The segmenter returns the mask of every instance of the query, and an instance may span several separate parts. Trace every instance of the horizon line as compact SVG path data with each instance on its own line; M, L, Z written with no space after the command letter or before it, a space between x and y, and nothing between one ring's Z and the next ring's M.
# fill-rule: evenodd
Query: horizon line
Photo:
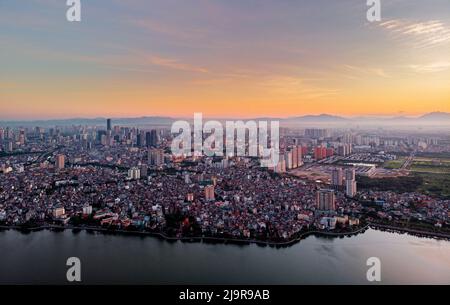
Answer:
M361 117L366 118L412 118L419 118L428 114L450 114L449 112L441 111L432 111L414 115L410 114L367 114L345 115L329 113L325 113L315 114L311 113L307 114L300 114L288 116L275 116L265 115L243 116L218 116L214 115L204 116L202 117L208 119L229 119L233 118L238 119L252 119L263 118L284 119L288 119L312 116L312 117L329 116L347 119L353 119ZM195 113L202 113L200 112L193 112L192 115L181 116L159 115L128 116L121 117L117 116L87 116L71 117L63 118L65 117L43 118L0 118L0 122L32 122L55 121L85 120L109 119L113 120L116 119L121 120L128 119L151 118L185 119L193 117Z

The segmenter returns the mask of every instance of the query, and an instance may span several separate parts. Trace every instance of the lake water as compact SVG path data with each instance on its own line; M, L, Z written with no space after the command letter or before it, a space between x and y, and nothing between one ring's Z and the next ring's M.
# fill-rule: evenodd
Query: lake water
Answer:
M81 259L82 281L86 284L291 284L368 284L366 277L367 267L366 262L369 257L378 257L381 261L382 284L450 284L450 242L385 232L369 229L365 233L352 237L330 239L312 236L288 248L263 247L256 245L242 245L170 242L151 237L142 237L81 232L76 234L71 231L60 232L42 231L26 234L12 230L0 232L0 284L66 284L66 259L75 256Z

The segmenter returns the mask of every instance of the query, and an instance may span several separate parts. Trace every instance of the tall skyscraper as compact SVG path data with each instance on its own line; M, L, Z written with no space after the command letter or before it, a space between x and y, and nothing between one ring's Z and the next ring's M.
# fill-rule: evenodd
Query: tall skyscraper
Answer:
M293 152L291 151L287 151L289 152L285 152L284 156L284 160L286 165L286 169L292 169L293 167Z
M157 147L158 143L158 137L157 130L151 130L150 135L151 133L150 138L150 146L155 147Z
M136 139L136 144L139 148L140 147L144 146L144 137L142 133L138 133Z
M334 190L326 189L322 189L317 192L316 199L316 208L320 211L336 211L335 196Z
M65 156L62 154L58 154L56 157L56 161L55 166L57 169L64 169L65 165Z
M107 119L107 131L111 131L112 130L111 119Z
M346 195L349 197L353 197L356 195L357 191L357 185L356 178L355 169L347 169L346 172Z
M333 187L338 188L342 187L343 185L343 179L344 177L342 168L334 168L332 172L332 177L331 182Z
M146 132L146 145L149 149L152 145L152 141L151 132Z

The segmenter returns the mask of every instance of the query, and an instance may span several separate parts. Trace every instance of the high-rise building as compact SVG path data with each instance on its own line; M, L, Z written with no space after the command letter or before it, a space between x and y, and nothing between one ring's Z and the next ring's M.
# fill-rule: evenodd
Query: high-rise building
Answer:
M352 145L347 143L345 144L341 144L339 145L337 150L337 154L341 156L346 156L351 154L352 152Z
M128 178L132 180L136 180L140 179L141 175L140 177L140 169L136 167L132 167L134 168L129 169L128 174Z
M111 131L112 130L111 119L107 119L107 131Z
M215 187L213 185L209 185L205 187L205 200L207 201L211 201L215 200Z
M316 208L320 211L335 211L336 209L335 196L334 190L328 189L322 189L317 192L316 199Z
M157 147L158 143L158 137L157 130L151 130L150 135L150 146L153 147Z
M308 146L302 146L301 148L302 156L306 156L308 153Z
M291 151L292 153L292 168L298 168L298 147L296 146L294 146Z
M327 157L327 149L326 147L318 146L314 149L314 157L316 161L324 159Z
M164 151L161 149L154 148L150 148L148 151L148 161L150 165L155 166L160 166L164 164Z
M25 143L25 132L24 130L20 130L19 137L19 141L20 145L24 145Z
M293 152L291 151L284 153L284 158L286 165L286 169L292 169L293 167Z
M146 132L145 139L146 137L146 145L149 149L152 145L152 143L151 132Z
M355 197L355 196L357 192L357 184L356 180L346 180L346 194L347 196L352 198Z
M273 169L275 173L285 173L286 171L286 161L283 153L279 155L279 160L277 164Z
M334 155L334 149L332 148L327 148L326 151L326 157L330 157Z
M55 167L58 169L64 169L65 165L65 156L62 154L58 154L56 157Z
M144 145L144 137L142 133L138 133L136 139L136 145L139 147L143 147Z
M7 151L9 152L13 152L14 148L13 143L13 141L9 140L7 143Z
M345 174L346 180L355 180L356 178L356 172L354 168L350 168L345 171Z
M145 177L145 179L148 175L148 166L146 164L142 164L140 167L140 175L141 177Z
M346 195L349 197L353 197L356 195L357 191L357 186L355 169L351 168L353 169L347 169L345 173L346 179Z
M342 168L334 168L332 172L332 177L331 181L333 186L337 188L339 188L343 186L343 179L344 177Z

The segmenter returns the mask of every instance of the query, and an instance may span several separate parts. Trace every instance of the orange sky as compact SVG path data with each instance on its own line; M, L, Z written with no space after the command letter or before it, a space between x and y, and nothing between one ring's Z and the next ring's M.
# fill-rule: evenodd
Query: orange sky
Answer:
M275 3L263 0L257 4L201 1L204 5L188 0L174 7L163 1L148 2L137 0L131 4L114 2L106 13L94 3L84 13L88 16L79 24L67 23L61 16L61 9L58 3L33 0L27 5L17 5L15 1L6 0L0 15L0 53L0 119L33 119L82 117L189 116L198 111L209 117L252 117L259 116L280 117L327 113L347 116L364 115L417 115L434 111L450 112L450 16L437 0L434 9L423 10L423 2L415 0L388 4L382 22L369 23L364 19L366 7L353 0L347 0L325 6L305 1ZM409 10L398 10L403 5L407 5ZM397 16L392 12L404 12Z

